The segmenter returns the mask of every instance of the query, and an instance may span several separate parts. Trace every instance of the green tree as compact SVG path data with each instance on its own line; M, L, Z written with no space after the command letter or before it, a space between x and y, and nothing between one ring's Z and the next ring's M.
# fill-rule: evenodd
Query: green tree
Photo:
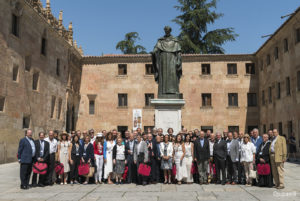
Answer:
M117 51L118 49L122 51L125 54L146 54L146 48L140 45L135 45L136 41L139 40L140 40L139 35L137 32L130 32L125 35L125 39L117 43L116 47Z
M230 27L230 28L217 29L208 31L208 26L214 23L218 19L224 14L215 12L217 0L178 0L180 5L174 7L182 13L173 20L173 21L180 25L181 31L178 37L180 39L183 53L190 53L213 54L224 54L224 50L222 47L223 44L228 41L234 41L238 35L234 33L234 29Z

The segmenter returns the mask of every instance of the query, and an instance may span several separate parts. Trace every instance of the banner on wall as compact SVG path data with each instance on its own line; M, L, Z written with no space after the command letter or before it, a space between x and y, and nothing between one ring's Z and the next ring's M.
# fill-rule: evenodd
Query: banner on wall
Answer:
M142 109L133 109L133 130L137 130L135 129L140 128L142 129Z

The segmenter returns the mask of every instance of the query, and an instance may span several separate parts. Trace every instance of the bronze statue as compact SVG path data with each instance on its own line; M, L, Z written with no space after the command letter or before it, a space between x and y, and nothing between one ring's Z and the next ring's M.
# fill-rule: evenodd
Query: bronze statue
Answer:
M152 53L152 60L154 71L155 76L155 80L158 84L158 98L180 98L179 89L179 85L180 79L182 75L182 66L181 51L181 47L177 38L173 37L171 34L172 29L168 26L164 27L165 36L159 39Z

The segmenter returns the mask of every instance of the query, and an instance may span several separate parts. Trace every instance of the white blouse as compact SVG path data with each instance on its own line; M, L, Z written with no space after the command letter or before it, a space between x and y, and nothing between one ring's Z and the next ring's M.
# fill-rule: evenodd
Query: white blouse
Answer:
M241 147L241 162L252 162L253 160L253 154L257 153L256 152L256 148L252 142L248 142L247 144L243 143Z
M170 141L168 144L167 151L167 156L172 157L173 153L173 145ZM160 144L160 150L161 156L164 156L164 152L165 144L166 143L162 142Z

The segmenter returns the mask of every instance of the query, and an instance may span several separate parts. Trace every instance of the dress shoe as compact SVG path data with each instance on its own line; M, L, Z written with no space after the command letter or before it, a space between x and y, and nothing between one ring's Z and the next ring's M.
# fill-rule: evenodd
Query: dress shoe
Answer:
M277 189L284 189L284 186L278 186Z
M217 181L216 184L221 184L221 181Z
M44 187L46 186L42 184L38 184L39 187Z
M27 190L28 190L27 186L22 185L21 184L20 189Z
M223 182L220 184L224 185L227 183Z
M37 184L32 184L31 187L33 188L37 187Z

